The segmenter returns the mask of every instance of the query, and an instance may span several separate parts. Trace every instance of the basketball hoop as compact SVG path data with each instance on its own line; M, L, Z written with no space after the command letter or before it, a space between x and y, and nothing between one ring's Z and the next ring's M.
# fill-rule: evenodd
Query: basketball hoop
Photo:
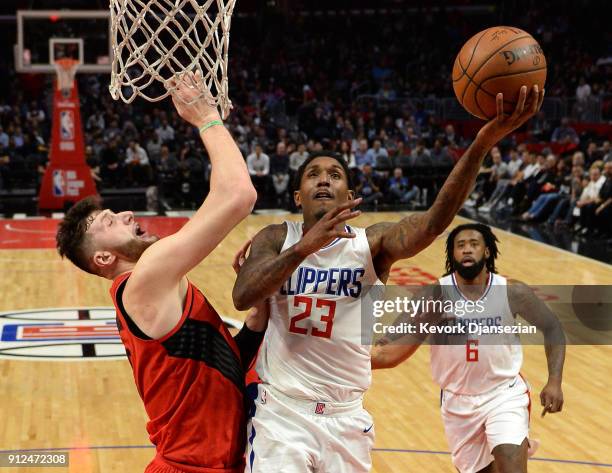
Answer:
M54 66L56 71L57 81L57 86L58 90L61 90L63 95L67 97L74 85L74 79L79 65L79 61L71 58L62 58L54 61Z
M236 0L110 0L111 16L111 37L113 52L110 91L112 97L130 104L138 95L151 102L161 101L175 90L171 80L179 78L186 72L198 72L202 78L199 95L196 100L206 95L212 106L218 107L224 119L232 107L228 94L228 55L231 18Z

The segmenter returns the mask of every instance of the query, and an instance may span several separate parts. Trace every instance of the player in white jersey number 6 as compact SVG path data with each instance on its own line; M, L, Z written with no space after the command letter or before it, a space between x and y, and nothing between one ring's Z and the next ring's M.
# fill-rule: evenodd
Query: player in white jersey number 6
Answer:
M422 214L413 214L396 223L380 223L364 229L350 227L346 222L360 214L354 210L361 200L354 197L347 165L341 156L325 152L310 156L298 170L294 200L303 212L303 222L287 222L266 227L254 237L250 254L240 271L232 293L236 309L245 310L263 299L270 298L270 321L257 362L257 371L262 381L255 404L256 410L248 428L247 471L267 473L347 472L354 473L370 471L370 455L374 434L372 418L362 407L362 396L369 386L371 377L370 347L361 342L361 295L367 288L386 280L391 266L395 261L415 255L429 245L449 225L470 191L485 155L501 139L536 113L543 99L543 91L531 90L531 105L526 108L527 88L523 86L515 112L511 116L503 115L503 96L498 95L498 117L485 124L450 174L431 208Z
M565 338L558 319L527 285L496 275L497 240L489 227L483 224L465 224L457 227L449 234L446 247L447 257L446 265L447 273L437 284L423 289L423 294L443 303L445 313L422 313L415 316L401 316L396 323L408 322L414 326L415 335L398 336L393 340L388 336L378 342L372 351L372 367L376 369L396 366L413 354L431 331L426 328L433 325L454 330L451 336L431 335L431 369L434 380L441 386L441 412L454 466L462 473L526 473L529 448L528 434L531 405L529 387L519 372L523 359L519 336L514 333L519 326L515 319L517 313L543 334L549 374L548 381L541 393L542 415L561 411L563 404L561 382L565 353ZM498 335L502 328L512 333Z

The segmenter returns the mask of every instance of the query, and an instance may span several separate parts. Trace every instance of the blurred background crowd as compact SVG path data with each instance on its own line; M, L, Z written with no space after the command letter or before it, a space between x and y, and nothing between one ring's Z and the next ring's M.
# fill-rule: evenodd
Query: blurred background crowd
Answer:
M469 144L480 124L462 111L453 95L450 72L454 57L464 42L474 33L503 19L532 33L539 40L549 63L544 109L525 127L494 148L487 158L465 210L492 219L508 218L568 229L579 235L610 235L612 200L612 156L609 145L612 132L612 40L608 17L590 11L591 2L511 2L483 7L471 1L449 2L460 8L422 7L416 2L380 2L377 8L343 11L314 7L311 2L283 2L252 15L247 11L233 19L229 70L230 96L235 107L226 123L240 147L259 194L257 207L296 210L293 203L293 175L309 154L324 149L341 153L348 163L367 210L428 208L450 170ZM160 211L177 208L195 208L207 193L210 167L196 130L186 125L167 102L154 104L138 100L129 105L110 99L107 75L79 75L78 82L86 147L86 159L99 190L144 189L150 208ZM0 193L38 186L47 161L51 124L51 77L15 74L10 49L15 33L8 28L2 34L0 98Z

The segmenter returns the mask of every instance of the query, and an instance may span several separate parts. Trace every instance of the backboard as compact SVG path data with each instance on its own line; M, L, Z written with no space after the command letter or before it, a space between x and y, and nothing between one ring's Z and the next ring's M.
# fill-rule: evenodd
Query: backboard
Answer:
M112 50L110 42L110 12L106 10L18 10L17 15L17 42L15 46L15 70L22 73L55 73L54 60L61 58L71 58L79 61L78 73L104 73L110 71L112 60Z

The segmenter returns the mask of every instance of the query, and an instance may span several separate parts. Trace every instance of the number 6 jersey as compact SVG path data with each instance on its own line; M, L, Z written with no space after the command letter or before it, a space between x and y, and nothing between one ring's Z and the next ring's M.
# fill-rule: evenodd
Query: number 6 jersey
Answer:
M362 344L361 331L361 299L371 286L382 284L375 272L365 229L346 226L347 230L357 234L353 239L338 238L305 259L270 300L270 319L257 362L257 371L263 382L269 384L286 395L299 399L329 402L347 402L360 398L371 383L370 346ZM287 234L281 252L297 243L302 237L302 222L285 222L287 226Z
M438 344L432 340L430 361L433 378L443 389L456 394L469 395L478 395L491 391L505 382L512 381L518 376L522 363L522 349L518 335L508 334L478 334L479 330L493 330L499 328L510 328L515 325L515 318L510 308L507 290L507 280L498 274L489 273L487 286L479 299L481 310L474 309L466 313L448 312L444 314L446 320L453 321L455 326L462 326L465 330L467 340L462 345L451 342L444 344ZM439 280L444 300L456 303L468 300L461 292L453 272Z

